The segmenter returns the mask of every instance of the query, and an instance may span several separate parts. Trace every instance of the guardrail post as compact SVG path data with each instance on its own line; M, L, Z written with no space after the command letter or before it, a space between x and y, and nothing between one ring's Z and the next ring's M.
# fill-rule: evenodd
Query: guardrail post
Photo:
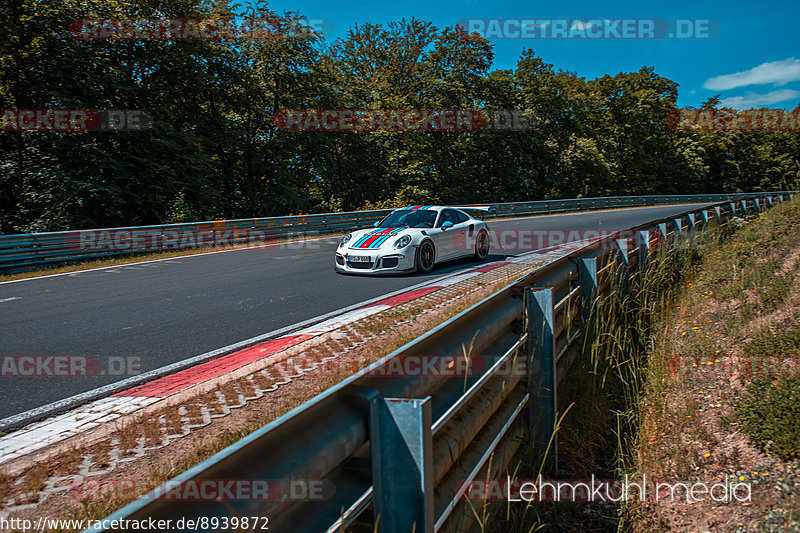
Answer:
M709 222L709 211L707 210L703 210L702 209L701 214L703 221L704 226L707 226Z
M742 210L744 215L747 216L748 212L747 203L746 199L742 199L741 202Z
M375 512L378 533L407 533L411 531L422 533L434 533L434 491L432 441L432 404L430 396L424 399L384 398L379 397L371 400L370 419L370 439Z
M730 202L729 205L732 217L736 215L736 206L735 202Z
M760 213L761 211L761 206L759 198L754 198L755 208L756 213Z
M553 300L552 289L526 289L526 304L529 350L528 381L531 397L529 412L529 426L535 455L543 458L543 470L549 473L555 473L557 469L557 434L555 433L557 404L555 346Z
M627 239L615 239L614 241L618 251L616 258L621 284L621 292L622 296L627 295L629 288L629 277L630 273L629 264L629 243Z
M690 212L687 216L687 217L689 221L689 225L688 230L692 230L696 229L697 224L695 218L695 214Z
M580 292L582 301L581 310L582 316L585 324L587 324L590 316L593 303L597 293L597 260L594 256L589 258L578 258L578 268Z
M668 236L667 224L665 223L658 223L658 228L660 231L665 242L667 240Z
M673 240L673 244L677 244L679 241L682 235L682 220L679 218L677 218L672 220L675 227L675 237Z
M717 219L717 222L721 222L722 219L721 206L715 206L715 210Z
M639 265L639 270L643 275L647 267L650 249L650 230L637 231L637 241Z

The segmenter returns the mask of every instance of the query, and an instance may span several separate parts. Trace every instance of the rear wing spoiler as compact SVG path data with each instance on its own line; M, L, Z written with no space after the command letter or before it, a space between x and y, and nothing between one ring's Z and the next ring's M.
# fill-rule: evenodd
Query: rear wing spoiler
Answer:
M483 205L469 205L467 206L456 206L456 208L466 211L479 211L487 213L493 212L494 208L493 206Z

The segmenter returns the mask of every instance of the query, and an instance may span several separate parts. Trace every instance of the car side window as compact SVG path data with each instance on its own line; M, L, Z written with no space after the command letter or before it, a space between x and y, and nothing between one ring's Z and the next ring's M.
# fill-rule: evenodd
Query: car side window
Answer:
M458 211L455 211L455 212L457 219L457 223L461 223L465 222L470 219L469 218L466 214Z
M443 211L441 216L437 224L437 227L441 227L445 221L449 221L456 225L457 219L456 212L452 210L448 209Z

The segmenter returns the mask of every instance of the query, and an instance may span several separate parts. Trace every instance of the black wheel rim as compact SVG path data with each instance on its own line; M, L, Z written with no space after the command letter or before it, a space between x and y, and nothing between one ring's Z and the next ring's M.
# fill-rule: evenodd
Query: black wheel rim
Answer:
M433 249L431 245L426 242L421 246L420 251L420 266L425 270L432 268L433 264Z
M488 241L486 233L480 233L478 237L478 256L482 258L488 254Z

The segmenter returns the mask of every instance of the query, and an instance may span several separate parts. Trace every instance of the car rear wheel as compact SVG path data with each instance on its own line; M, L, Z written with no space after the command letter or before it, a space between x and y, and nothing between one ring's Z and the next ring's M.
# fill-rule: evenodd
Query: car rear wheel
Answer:
M433 270L435 259L435 250L431 241L426 240L421 243L417 249L415 260L417 271L423 273L428 273Z
M490 244L488 234L486 231L481 230L478 234L476 238L474 258L478 260L485 260L488 256Z

